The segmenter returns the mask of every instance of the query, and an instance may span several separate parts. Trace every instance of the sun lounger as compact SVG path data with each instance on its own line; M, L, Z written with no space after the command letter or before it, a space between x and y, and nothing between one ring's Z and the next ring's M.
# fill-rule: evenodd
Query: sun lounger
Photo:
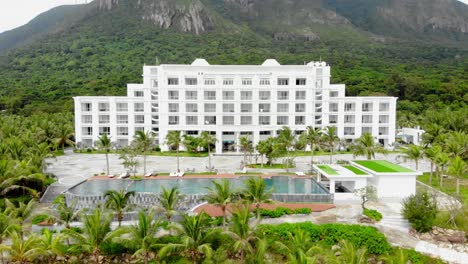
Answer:
M130 174L127 172L120 174L118 178L120 179L124 179L130 177Z
M169 175L169 176L176 177L178 176L178 173L176 172L171 172Z
M303 172L299 171L294 173L298 176L305 176L307 175Z
M182 171L178 173L177 174L178 177L182 177L186 174L184 173L186 172Z
M144 177L149 177L153 176L153 173L151 172L149 172L145 174Z
M107 176L109 178L113 178L117 176L112 174Z

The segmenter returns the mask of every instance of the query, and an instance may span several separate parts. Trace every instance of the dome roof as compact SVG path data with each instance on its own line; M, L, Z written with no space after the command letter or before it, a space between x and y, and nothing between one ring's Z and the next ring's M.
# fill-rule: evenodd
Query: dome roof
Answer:
M191 65L194 66L208 66L210 65L206 60L201 58L198 58L194 60Z
M262 65L263 66L280 66L280 64L274 59L268 59L264 61Z

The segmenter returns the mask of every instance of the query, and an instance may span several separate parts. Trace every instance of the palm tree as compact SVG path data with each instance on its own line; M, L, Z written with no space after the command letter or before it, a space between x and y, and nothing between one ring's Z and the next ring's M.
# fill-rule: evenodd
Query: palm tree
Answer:
M405 160L414 160L416 170L418 170L418 166L419 160L423 158L424 157L424 153L422 147L415 145L410 145L408 148L403 150Z
M30 195L35 198L39 198L39 192L43 191L44 186L44 182L45 182L47 178L44 174L40 173L32 173L34 174L25 175L14 177L10 177L4 180L0 184L0 195L4 196L8 196L8 194L12 193L16 193L20 192L24 196ZM20 171L20 168L16 167L14 171ZM35 188L29 187L31 186L35 186ZM36 190L40 188L42 190Z
M157 232L159 231L162 226L162 222L158 220L154 220L155 216L153 212L139 211L138 214L138 221L135 225L125 228L123 232L127 234L126 236L122 236L123 240L128 243L133 245L137 249L134 254L133 257L142 256L143 258L143 262L146 264L148 263Z
M57 234L52 233L49 229L43 229L42 234L39 238L40 242L39 247L43 257L47 256L47 263L54 263L58 255L59 256L63 256L66 252L66 248L63 242L65 239L65 235L61 233Z
M240 137L239 138L239 145L241 148L243 152L243 163L245 167L247 164L247 153L251 151L252 147L252 143L251 142L247 136L242 136Z
M328 126L325 130L322 137L323 142L326 143L330 151L330 165L333 161L333 153L335 146L335 144L339 141L339 137L336 134L336 127L332 126Z
M270 146L267 141L268 140L261 140L263 141L259 141L256 147L257 152L260 154L261 160L261 166L263 169L264 162L263 157L269 152Z
M425 149L424 152L425 157L430 161L430 171L429 184L432 185L433 172L434 168L435 160L438 154L442 152L442 148L438 145L433 145L430 147Z
M387 152L380 144L376 143L374 138L373 137L370 133L365 133L361 135L361 137L356 140L354 145L352 147L353 151L353 155L354 157L359 156L366 156L368 160L370 160L375 157L375 153L379 153L386 154Z
M223 227L226 228L226 213L227 205L233 202L235 194L230 183L227 179L222 179L220 182L216 181L212 181L213 187L207 187L209 193L205 196L205 200L209 203L221 208L223 215Z
M178 204L182 197L180 193L179 192L177 187L172 187L171 189L167 189L163 187L162 186L162 191L159 195L158 193L157 199L159 203L159 210L164 212L164 214L168 222L170 222L173 215L177 213L176 207L177 209Z
M173 225L172 228L176 229L181 238L181 243L175 244L167 244L162 247L159 252L159 256L163 258L172 254L182 254L190 258L194 264L198 263L204 256L207 259L211 258L213 250L209 242L218 232L218 230L210 227L210 222L211 220L206 213L203 212L195 216L184 215L180 226Z
M1 212L0 213L0 245L2 245L4 240L9 237L10 233L14 232L18 232L21 228L16 222L14 218L12 218L5 214ZM1 252L1 263L4 263L4 259L3 252Z
M307 130L308 131L304 134L305 139L307 143L310 147L311 157L311 166L312 166L314 162L313 163L315 149L321 145L322 141L322 137L323 133L322 132L319 128L315 128L308 125Z
M440 179L440 185L442 188L443 184L443 180L445 172L445 169L449 162L449 156L447 153L443 152L442 152L438 154L435 159L436 167L437 172L438 170L438 175Z
M6 208L4 212L10 217L19 221L20 230L20 234L22 238L24 233L24 229L23 225L26 220L30 218L35 207L37 203L34 199L31 199L28 203L20 202L16 205L9 200L10 199L5 199L5 204Z
M11 244L7 245L8 244L0 244L0 250L2 253L6 251L8 257L12 263L28 263L32 262L42 255L43 253L40 247L41 242L35 234L31 234L24 241L21 235L15 232L10 233Z
M143 153L143 165L144 169L143 171L143 175L146 175L146 165L147 153L150 149L153 143L154 139L153 133L149 131L145 133L144 131L136 131L134 138L136 144L138 149Z
M104 197L107 199L105 205L106 207L115 211L117 217L118 223L119 228L123 219L123 215L124 211L130 209L131 205L129 204L128 203L131 197L135 195L135 191L126 191L122 189L122 190L118 191L114 190L107 190L105 193Z
M57 219L64 224L65 228L69 229L70 227L70 223L74 220L79 217L80 210L76 210L76 206L77 202L75 199L69 206L66 202L65 196L64 195L60 195L52 202L56 205Z
M67 145L72 145L76 144L69 138L72 138L74 134L74 130L72 126L71 126L67 123L59 123L56 132L54 133L55 135L52 141L56 146L60 146L62 150L64 150L64 146Z
M107 175L110 175L109 170L109 159L108 155L112 147L112 142L110 138L110 137L107 136L107 134L103 134L102 136L98 137L98 141L96 143L97 148L105 151L106 159L106 169Z
M456 192L457 196L459 194L460 178L462 177L466 177L468 174L468 167L461 157L457 156L450 162L450 164L448 168L448 173L453 176L456 177Z
M270 203L272 199L270 199L273 189L266 190L266 185L261 177L252 177L245 181L244 180L245 188L241 193L245 196L245 199L255 205L257 214L257 219L259 222L261 218L260 211L260 207L261 203Z
M216 144L217 140L215 136L211 135L211 133L207 131L202 131L199 138L200 140L200 145L207 149L208 151L208 166L210 171L212 170L211 161L211 156L210 152L211 146L212 144Z
M286 152L287 158L286 167L286 171L288 171L289 167L289 166L292 162L292 158L290 154L290 149L294 146L295 136L293 131L288 127L284 126L280 131L278 137L278 141L282 146L282 147Z
M279 241L275 241L274 245L278 250L282 254L286 255L290 263L304 264L311 263L316 263L317 257L313 257L316 251L321 251L320 247L315 245L314 241L311 238L310 233L302 229L297 229L294 233L288 232L287 235L286 243Z
M448 137L445 141L443 145L444 149L449 155L449 156L453 158L454 157L459 156L463 159L464 159L468 158L468 135L464 132L458 132L456 131L449 134L448 133Z
M368 263L367 256L367 250L366 248L362 248L356 249L353 244L347 241L342 241L339 243L341 255L337 258L341 263L352 264L366 264Z
M106 242L111 240L117 233L111 233L111 229L112 215L103 211L101 207L96 207L91 214L82 214L81 222L83 223L83 227L82 232L72 229L66 229L62 232L71 238L76 242L72 247L72 249L86 253L90 253L94 258L95 262L99 263L100 248L102 244Z
M176 149L177 161L177 171L180 171L179 162L179 149L181 145L182 142L181 133L180 131L169 131L166 137L166 143L170 148L174 148Z
M440 136L445 133L445 129L441 126L437 124L433 123L431 123L424 127L425 132L422 135L422 142L426 147L432 145L436 143L442 143L441 140Z

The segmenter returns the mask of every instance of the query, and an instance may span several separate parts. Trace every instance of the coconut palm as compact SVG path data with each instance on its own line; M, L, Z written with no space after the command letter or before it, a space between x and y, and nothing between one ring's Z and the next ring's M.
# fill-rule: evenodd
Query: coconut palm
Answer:
M109 170L109 159L108 155L112 147L112 142L110 138L110 137L107 136L107 134L103 134L102 136L98 137L98 141L96 143L97 148L101 150L105 151L106 159L106 169L107 175L110 175Z
M252 144L248 137L246 136L242 136L240 137L239 138L239 145L243 152L243 163L245 167L247 164L247 155L252 149Z
M375 153L379 153L386 154L387 152L380 144L376 143L376 142L373 136L369 133L364 133L358 138L352 146L353 155L354 157L359 156L366 156L367 160L371 160L371 159L375 158Z
M207 149L208 151L208 167L210 171L212 170L211 161L211 152L210 154L211 145L216 144L217 140L215 136L211 135L211 133L207 131L202 131L199 138L200 142L200 145Z
M30 234L27 238L23 240L22 235L21 235L13 231L10 235L11 243L7 244L0 244L0 250L3 255L3 252L7 252L7 256L11 263L28 263L32 262L44 253L40 247L41 242L35 234Z
M111 240L117 233L111 233L111 229L112 215L106 212L104 212L102 208L98 206L93 210L91 214L82 214L81 222L83 223L82 233L74 229L66 229L62 232L75 241L70 250L75 250L79 252L87 253L92 255L96 263L100 262L99 261L100 249L102 244L106 242Z
M10 217L13 219L17 219L18 220L18 224L21 228L20 229L20 234L22 238L24 234L24 228L23 226L25 221L29 219L32 215L33 210L37 203L34 199L32 199L26 203L25 203L21 201L16 205L9 200L10 199L5 199L5 204L6 208L4 212Z
M2 212L0 212L0 245L2 245L4 240L10 236L10 233L14 232L18 232L21 228L17 223L16 219L10 217ZM4 263L4 259L3 252L0 252L1 256L1 263Z
M340 263L353 264L366 264L368 263L367 256L367 250L366 248L362 248L356 249L353 244L347 241L342 241L339 243L340 249L340 256L337 257Z
M175 229L181 238L181 243L175 244L165 244L160 250L158 255L163 258L173 254L183 255L190 258L194 264L198 263L203 258L210 260L213 250L209 241L218 233L218 230L210 227L210 217L203 212L195 216L184 215L180 226L174 225L171 227Z
M415 145L410 145L409 147L403 150L403 152L405 155L403 156L405 160L413 160L415 163L415 169L418 170L419 159L420 161L424 156L424 152L422 148L422 147Z
M464 132L460 132L454 131L456 132L451 132L448 136L443 145L444 150L448 153L450 157L454 157L459 156L463 159L464 159L468 158L468 135Z
M11 193L21 193L21 195L25 196L29 195L35 198L39 198L39 192L43 191L44 187L44 182L48 179L45 175L41 173L34 173L30 174L14 177L10 177L4 180L0 184L0 196L7 196ZM17 167L16 166L15 171L19 172L21 168Z
M312 127L313 126L308 126L305 134L303 134L307 143L310 147L311 157L311 166L313 165L314 161L313 162L314 157L314 153L316 148L320 147L320 146L322 142L322 133L321 129Z
M310 233L302 229L296 229L293 233L289 232L287 234L287 238L285 242L279 241L275 241L274 245L278 252L285 255L288 259L288 263L306 264L311 263L316 263L317 259L315 255L316 253L321 251L321 249L311 238Z
M69 229L70 228L70 224L73 220L77 219L81 211L82 210L76 210L76 206L77 202L76 200L72 201L70 205L66 204L66 200L64 195L60 195L53 202L56 206L57 217L59 221L60 222L64 224L65 228Z
M177 160L177 171L180 171L179 160L179 149L182 143L181 132L179 131L169 131L166 137L166 143L169 147L174 149L176 150Z
M445 172L446 167L448 164L450 160L448 153L442 152L436 156L435 162L436 164L436 169L438 173L438 175L440 179L440 185L442 188L443 184L443 180Z
M46 259L48 263L54 263L57 257L65 255L66 251L66 248L63 242L65 241L65 235L61 233L57 234L52 233L49 229L43 229L42 234L39 238L40 243L38 247L42 253L41 257Z
M177 213L176 209L182 197L180 193L179 192L177 187L172 187L171 189L167 189L163 187L162 186L162 191L158 194L157 198L159 205L157 210L163 212L168 222L170 222L172 217L173 216Z
M286 152L287 158L286 167L286 171L288 171L289 166L292 162L292 156L290 155L291 151L290 153L291 148L293 148L295 142L295 138L296 138L293 131L288 127L284 126L279 132L278 139L278 141L282 147Z
M221 208L223 215L223 227L226 228L226 213L227 205L233 202L235 194L233 190L230 182L226 179L222 179L221 181L212 181L213 187L209 187L207 188L209 192L205 197L205 199L208 203L212 204Z
M445 129L441 126L435 123L431 123L424 127L425 132L422 135L422 142L426 147L431 145L434 144L442 143L441 136L441 135L445 133Z
M145 133L144 131L136 131L134 138L137 147L143 154L143 175L146 175L146 164L147 154L153 144L154 140L154 136L153 136L152 132L149 131Z
M135 195L135 191L126 191L122 189L122 190L118 191L114 190L107 190L103 196L107 199L105 205L106 207L115 211L117 217L118 223L119 228L123 219L124 210L125 211L129 210L132 206L129 202L130 198Z
M433 145L430 147L425 149L424 152L424 156L429 160L430 164L430 172L429 183L431 186L432 182L434 168L435 160L438 154L442 152L442 148L438 145Z
M448 172L451 176L456 177L456 193L459 194L460 178L465 177L468 175L468 167L461 157L457 156L455 158L451 160L450 164L448 167Z
M263 141L259 141L256 147L257 152L260 154L261 160L261 166L263 169L264 162L263 158L269 151L269 145L267 141L265 140L261 140Z
M124 241L132 246L137 249L133 256L136 257L142 257L145 264L147 264L150 258L150 255L152 251L152 245L154 244L157 232L162 228L162 222L158 220L155 220L155 214L152 212L142 211L138 211L138 222L134 225L124 228L122 232L126 233L128 235L121 236Z
M54 134L55 134L53 139L52 140L53 144L57 145L55 146L60 146L63 151L65 146L66 145L72 145L72 147L75 143L70 139L74 136L74 130L72 126L68 123L59 123Z
M261 217L260 211L260 207L261 203L270 203L272 199L270 199L273 189L266 189L267 187L265 183L261 177L252 177L245 181L244 180L245 189L241 193L245 199L255 205L257 214L257 220L260 221Z
M330 151L330 165L333 161L333 154L335 146L336 143L339 142L339 138L336 134L336 127L332 126L327 126L323 133L322 139L325 145L326 144L327 145Z

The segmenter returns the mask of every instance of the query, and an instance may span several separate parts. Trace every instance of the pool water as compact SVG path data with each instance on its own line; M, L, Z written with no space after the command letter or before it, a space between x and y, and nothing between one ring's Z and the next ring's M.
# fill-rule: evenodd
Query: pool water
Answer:
M109 189L118 190L125 189L129 191L148 193L160 193L163 186L167 189L177 186L182 194L203 194L208 192L207 188L213 186L212 181L215 179L199 178L179 178L171 179L129 180L94 180L84 182L68 190L71 193L82 196L97 196L102 195ZM268 189L273 188L273 193L278 194L328 194L329 192L314 180L309 178L297 178L285 176L273 176L272 178L263 178ZM241 190L244 186L244 182L249 177L241 177L237 178L229 178L231 185L234 189Z

